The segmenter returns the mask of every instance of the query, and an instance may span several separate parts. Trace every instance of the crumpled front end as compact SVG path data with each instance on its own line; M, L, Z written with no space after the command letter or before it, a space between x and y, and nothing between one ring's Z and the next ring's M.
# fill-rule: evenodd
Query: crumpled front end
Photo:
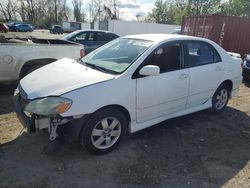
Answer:
M31 133L36 132L36 130L41 130L43 129L48 131L50 140L54 140L58 137L57 130L58 126L62 125L72 120L74 118L72 117L68 117L64 118L59 115L49 116L44 116L32 113L30 113L25 111L25 107L32 101L28 99L27 95L20 85L19 85L17 89L15 91L13 99L14 101L14 106L16 114L19 120L25 128L27 128L28 132Z

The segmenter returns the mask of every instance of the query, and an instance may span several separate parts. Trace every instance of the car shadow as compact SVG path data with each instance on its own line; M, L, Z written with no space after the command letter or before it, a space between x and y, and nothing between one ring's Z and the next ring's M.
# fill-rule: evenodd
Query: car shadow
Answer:
M111 153L101 156L96 156L89 154L86 150L82 150L80 146L67 143L60 146L61 148L54 153L47 155L41 154L43 148L48 140L47 135L41 132L31 135L24 133L15 140L0 147L0 162L4 170L0 173L0 177L11 176L16 180L24 180L19 182L19 185L26 186L33 182L37 185L41 184L46 179L47 184L52 184L63 183L66 187L72 185L70 182L75 181L79 185L92 185L106 187L115 187L119 185L140 187L220 187L227 184L245 168L250 159L250 118L248 114L231 107L227 107L224 112L217 114L213 114L207 111L199 112L185 116L165 121L161 123L126 137L120 147ZM31 173L39 173L39 176L31 176L27 173L27 177L17 172L22 172L28 169ZM50 176L54 178L45 178Z
M14 111L13 107L13 103L12 99L14 92L14 91L17 86L17 84L5 85L0 84L0 115L3 114L9 113Z

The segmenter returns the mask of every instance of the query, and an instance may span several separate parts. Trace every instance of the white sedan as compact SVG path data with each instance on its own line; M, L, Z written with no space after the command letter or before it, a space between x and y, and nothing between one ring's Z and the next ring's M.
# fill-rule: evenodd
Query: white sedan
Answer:
M17 114L21 122L31 132L41 129L48 129L51 141L55 139L62 133L80 142L83 147L93 154L103 154L111 151L116 148L126 133L133 133L168 119L210 108L215 112L222 111L226 106L230 97L236 94L242 81L242 70L240 62L234 59L223 49L215 43L209 40L201 38L187 36L160 34L147 34L122 37L115 40L94 51L81 59L79 63L73 60L65 58L36 70L22 79L15 93L14 102Z

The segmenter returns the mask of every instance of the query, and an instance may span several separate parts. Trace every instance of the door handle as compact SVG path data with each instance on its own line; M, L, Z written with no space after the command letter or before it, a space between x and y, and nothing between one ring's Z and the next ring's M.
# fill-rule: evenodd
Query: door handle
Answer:
M217 66L215 69L215 71L221 71L222 70L220 66Z
M179 77L179 79L185 79L189 77L189 75L187 74L181 74Z

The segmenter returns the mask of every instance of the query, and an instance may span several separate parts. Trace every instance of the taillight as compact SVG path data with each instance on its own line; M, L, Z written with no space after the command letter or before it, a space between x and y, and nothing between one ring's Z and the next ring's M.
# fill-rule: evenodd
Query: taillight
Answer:
M80 51L80 57L82 57L86 55L85 52L84 48L83 50L82 48Z

